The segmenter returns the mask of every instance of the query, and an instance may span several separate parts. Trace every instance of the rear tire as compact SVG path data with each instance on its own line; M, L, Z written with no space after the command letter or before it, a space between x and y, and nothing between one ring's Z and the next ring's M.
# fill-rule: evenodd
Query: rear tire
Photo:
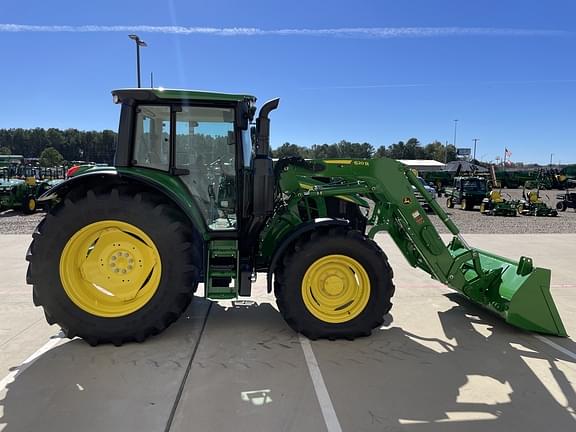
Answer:
M566 201L560 201L556 203L556 209L559 211L566 211L567 207L567 205Z
M393 273L383 252L374 242L359 232L342 228L317 231L298 240L284 256L281 264L275 272L275 293L279 310L290 327L311 339L326 338L331 340L344 338L351 340L357 337L368 336L372 330L382 324L384 315L388 313L392 305L390 301L395 289L392 279ZM350 287L338 280L340 276L342 281L352 280L354 295L341 305L338 290L346 292ZM314 289L308 286L311 269L317 269L319 285ZM336 283L330 286L329 278L336 278ZM363 291L362 286L368 289Z
M27 254L29 265L26 282L33 285L33 298L36 306L42 306L49 324L59 324L67 337L80 336L92 345L110 342L117 345L130 341L142 341L151 335L160 333L178 318L188 306L198 283L201 245L199 236L182 214L158 194L138 193L126 186L114 186L94 191L81 189L74 191L62 202L53 208L37 227ZM154 248L158 258L150 269L142 270L141 275L149 274L142 284L136 284L137 292L136 297L125 300L118 294L107 294L119 309L104 309L98 301L89 302L102 294L93 290L92 285L102 291L98 284L85 278L84 267L80 270L82 277L75 278L75 283L70 283L71 274L77 274L82 260L85 265L91 253L96 253L98 242L103 243L103 238L111 228L104 228L93 235L98 236L84 260L79 252L68 259L65 251L81 231L100 224L133 227L143 233L149 240L140 238L132 231L117 231L128 245L130 241ZM132 268L126 258L118 258L117 264L122 259L132 274L138 273L136 255ZM72 293L81 292L91 307L87 308ZM142 293L151 282L154 286L149 296L142 300ZM138 299L140 303L125 310L123 306ZM114 267L113 260L117 257L111 256L108 266ZM103 288L114 293L114 289L104 284ZM145 264L147 258L141 257Z
M448 208L454 208L454 204L452 198L448 198L446 202L447 209Z

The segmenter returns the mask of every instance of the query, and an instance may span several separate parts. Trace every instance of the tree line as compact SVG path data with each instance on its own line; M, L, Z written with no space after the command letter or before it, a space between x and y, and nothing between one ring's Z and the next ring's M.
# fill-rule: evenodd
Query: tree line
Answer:
M14 129L0 129L0 154L10 154L21 155L27 158L42 158L43 164L56 165L64 161L85 161L112 164L117 141L117 135L113 130L93 131L83 131L75 129L69 129L63 130L55 128L45 129L41 128L27 129L16 128ZM350 142L345 140L331 144L317 144L307 147L287 142L272 151L275 158L294 156L300 156L306 158L360 158L387 157L395 159L433 159L442 162L456 160L456 148L452 145L445 145L437 141L423 145L415 138L411 138L406 141L399 141L388 146L381 145L377 148L369 143Z
M112 163L117 141L117 133L111 130L95 131L83 131L76 129L69 129L63 130L55 128L46 129L42 128L27 129L17 128L10 129L0 129L0 154L8 154L21 155L26 158L40 158L42 153L48 149L51 160L59 160L54 150L61 156L61 160L70 161L87 161L99 163Z
M452 145L445 145L438 141L435 141L424 146L423 147L417 138L410 138L406 142L402 141L392 144L387 147L383 145L376 148L368 142L360 143L351 142L343 140L337 143L331 144L317 144L310 147L306 147L287 142L273 150L273 157L278 158L293 156L300 156L304 158L361 158L384 157L396 159L431 159L443 162L448 162L456 160L456 148Z

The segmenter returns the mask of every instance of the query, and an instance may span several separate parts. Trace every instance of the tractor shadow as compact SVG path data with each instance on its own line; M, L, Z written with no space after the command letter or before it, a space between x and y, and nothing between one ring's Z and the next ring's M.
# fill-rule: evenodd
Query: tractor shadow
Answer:
M440 337L424 337L395 326L390 322L367 339L350 343L338 341L332 346L323 342L316 343L314 347L337 413L348 412L347 416L341 419L343 430L390 431L525 431L559 431L576 430L576 362L571 358L546 346L528 333L517 330L501 322L499 318L470 303L458 294L445 295L455 304L437 313L443 332ZM355 412L349 407L361 396L363 406ZM571 342L564 346L572 350L576 344ZM364 393L353 392L354 388L364 389Z
M312 346L343 430L388 431L487 431L566 431L575 429L576 395L576 361L543 345L530 335L503 324L495 317L457 296L447 295L453 304L437 313L443 334L438 337L425 337L396 327L390 314L382 329L373 332L372 336L354 341L313 341ZM307 370L297 335L286 325L277 311L268 303L233 303L227 306L198 298L180 320L163 333L140 344L128 344L120 348L106 345L93 348L77 338L43 354L17 375L7 387L0 424L4 432L81 430L86 431L164 431L206 316L209 312L200 347L212 343L214 350L199 349L191 366L232 374L247 367L290 376ZM286 411L285 416L321 415L318 407L308 407L307 413ZM201 397L211 397L205 388L196 389L188 383L192 392L202 392ZM184 396L179 405L180 410L192 409ZM199 413L206 417L221 415L221 411ZM565 348L573 350L576 344L572 343ZM223 401L213 400L214 407ZM251 353L239 359L242 352Z

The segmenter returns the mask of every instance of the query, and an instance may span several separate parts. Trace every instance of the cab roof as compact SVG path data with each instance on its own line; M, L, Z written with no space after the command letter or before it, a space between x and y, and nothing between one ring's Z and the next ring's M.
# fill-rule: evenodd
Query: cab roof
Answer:
M256 97L245 94L235 94L206 91L179 89L149 88L130 88L128 89L121 89L113 90L112 94L115 98L115 102L125 102L129 100L150 102L166 100L178 100L214 101L236 102L247 101L256 102Z

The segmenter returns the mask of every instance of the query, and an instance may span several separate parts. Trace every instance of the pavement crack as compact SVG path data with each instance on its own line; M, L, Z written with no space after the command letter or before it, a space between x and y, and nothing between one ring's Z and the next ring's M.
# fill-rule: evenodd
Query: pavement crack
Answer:
M189 360L183 377L168 418L164 432L169 432L173 423L175 414L185 386L187 380L199 346L203 335L205 330L208 319L213 304L212 301L209 305L203 320L201 328L197 339L191 355Z

